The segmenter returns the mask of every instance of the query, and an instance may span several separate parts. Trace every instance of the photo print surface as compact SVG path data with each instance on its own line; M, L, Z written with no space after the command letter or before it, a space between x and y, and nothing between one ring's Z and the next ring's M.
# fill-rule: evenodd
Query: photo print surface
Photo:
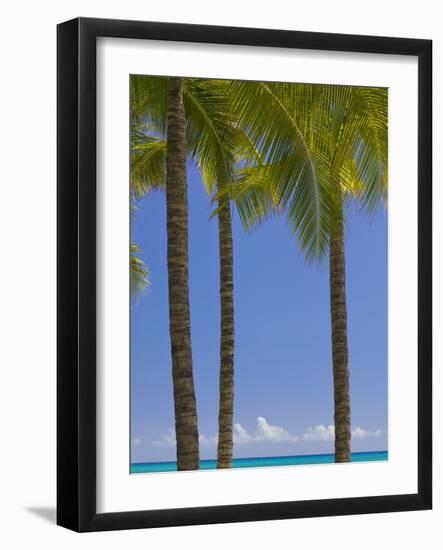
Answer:
M387 268L388 164L388 92L387 88L130 75L130 178L128 204L131 213L130 270L131 355L130 374L131 439L130 468L131 474L219 468L267 467L388 460Z

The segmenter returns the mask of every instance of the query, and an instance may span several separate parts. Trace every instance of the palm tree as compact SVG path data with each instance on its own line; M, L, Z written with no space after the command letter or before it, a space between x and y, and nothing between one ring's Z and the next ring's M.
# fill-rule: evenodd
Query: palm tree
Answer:
M349 199L356 198L371 212L386 195L387 185L387 93L386 89L289 84L269 84L268 87L281 104L281 111L293 121L294 131L300 134L309 153L317 194L302 196L303 171L306 163L289 150L277 163L268 157L265 163L243 169L240 177L241 185L235 186L231 198L235 199L244 218L245 225L251 227L265 219L276 206L285 210L291 227L298 235L301 247L309 260L316 258L320 260L329 252L331 328L334 394L335 462L350 461L351 433L347 318L345 278L345 252L344 239L346 206ZM320 201L317 218L315 207Z
M174 394L176 436L177 440L177 466L179 470L199 469L199 441L196 404L193 375L191 335L190 324L188 268L188 206L186 172L186 124L183 96L183 80L179 78L171 78L169 85L167 134L166 177L167 252L169 304L169 318Z
M131 91L133 130L132 136L131 189L137 198L149 190L166 184L170 326L177 447L177 469L196 469L199 465L198 434L195 391L193 383L188 281L188 239L186 165L186 153L190 154L198 163L206 189L212 194L217 185L224 185L232 179L234 144L234 126L226 99L218 82L195 79L133 77ZM233 390L233 325L232 232L229 207L223 209L219 224L220 250L223 255L220 266L221 324L221 401L220 412L221 426L219 440L220 455L227 457L229 453L228 446L224 442L229 436L229 430L222 427L230 423L232 440L232 404L225 406L229 399L224 388L229 388L229 395ZM149 135L140 130L144 123L154 134ZM164 98L168 86L168 104L166 109Z
M217 453L217 468L231 468L233 456L233 430L234 396L234 296L233 259L233 247L232 224L230 204L221 205L218 217L219 251L220 265L220 363L219 396L218 434Z
M317 126L306 131L306 139L309 135L312 150L325 160L329 169L330 187L330 198L333 208L329 229L329 262L331 329L334 398L335 462L349 462L351 454L351 408L350 403L348 342L344 235L346 206L351 199L358 198L371 212L377 204L378 199L386 197L387 183L387 93L385 89L332 86L308 87L310 110ZM295 118L301 126L306 115L302 110L300 118L296 106L300 101L300 94L295 90ZM322 138L312 137L313 132L320 133Z
M235 161L236 167L242 166L242 173L250 166L263 167L265 157L268 162L278 164L288 157L288 152L294 153L289 158L297 161L288 164L288 170L297 169L300 174L300 196L305 203L313 204L308 198L313 195L317 197L320 193L310 164L308 151L299 133L294 132L295 126L278 98L265 83L257 82L223 81L219 83L224 89L225 97L229 103L233 121L235 159L230 158L230 162ZM230 198L235 188L242 189L243 177L238 178L234 173L234 177L216 188L217 208L213 215L218 215L219 229L221 318L220 376L217 463L217 468L228 468L232 467L233 448L234 370L234 315L232 222L230 208ZM247 178L248 201L235 201L243 225L248 229L251 218L256 222L260 219L264 219L276 206L274 200L267 200L268 195L258 186L252 189ZM310 209L321 228L322 224L321 197ZM304 227L305 222L311 219L307 216L299 223ZM312 246L321 243L314 236Z
M141 190L151 188L163 183L163 171L159 180L153 166L165 168L167 236L168 289L169 297L169 325L171 348L176 440L177 444L177 470L199 469L199 441L196 402L193 373L191 333L190 327L188 245L188 206L186 172L186 120L183 96L184 83L182 78L158 79L134 77L131 80L131 115L135 137L132 141L135 151L131 168L131 189L136 197L141 195ZM153 129L164 134L166 138L164 143L157 139L145 140L140 128L143 122L151 124ZM145 145L144 149L139 145Z

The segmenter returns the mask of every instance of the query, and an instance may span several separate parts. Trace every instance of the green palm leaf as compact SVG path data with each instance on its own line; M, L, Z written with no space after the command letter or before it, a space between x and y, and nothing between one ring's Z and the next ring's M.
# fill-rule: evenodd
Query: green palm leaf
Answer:
M235 82L228 83L238 122L249 143L253 144L263 162L239 170L239 178L231 195L236 201L244 225L249 228L262 221L269 215L285 208L292 228L297 235L308 259L324 256L328 245L329 202L327 198L328 187L327 180L328 169L321 148L315 151L311 150L304 134L290 108L286 85L261 82ZM244 162L249 165L252 159L245 157Z
M133 242L130 243L130 278L131 298L134 299L138 295L143 294L147 289L149 285L149 271L147 267L139 256L141 249Z
M141 198L150 190L159 188L164 189L166 177L166 150L167 144L165 140L156 137L142 132L138 131L131 134L131 160L130 183L131 192L135 198Z
M236 145L236 134L234 126L234 120L231 106L224 82L215 80L189 79L185 82L184 98L185 108L187 115L187 145L189 154L194 158L200 170L207 191L211 194L218 182L226 182L231 181L233 177L234 157Z
M130 82L130 98L131 120L134 123L144 122L151 131L154 131L162 135L166 135L168 103L169 77L148 77L141 75L131 75Z

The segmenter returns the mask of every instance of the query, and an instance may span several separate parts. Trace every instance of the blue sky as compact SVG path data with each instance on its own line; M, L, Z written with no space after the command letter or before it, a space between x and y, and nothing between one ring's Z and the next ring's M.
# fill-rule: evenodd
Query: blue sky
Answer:
M328 271L328 265L307 265L283 217L273 218L252 233L245 233L234 210L233 214L235 313L235 457L276 456L333 452L333 406ZM141 201L132 226L132 237L143 250L143 258L150 270L151 285L147 294L131 306L131 462L150 462L175 460L173 402L168 320L165 195L161 192L153 192ZM387 450L387 215L382 209L371 219L351 208L349 212L346 243L348 315L353 439L352 451ZM219 351L219 263L216 219L209 220L212 209L196 168L188 164L189 205L190 299L194 368L202 458L215 458L216 452L215 437L217 433Z

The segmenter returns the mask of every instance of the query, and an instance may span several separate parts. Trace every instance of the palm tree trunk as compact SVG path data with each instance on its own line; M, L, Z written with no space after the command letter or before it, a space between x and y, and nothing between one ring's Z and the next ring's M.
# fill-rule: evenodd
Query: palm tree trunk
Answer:
M199 441L196 402L193 375L188 278L188 205L186 171L186 147L185 116L183 100L183 79L171 77L168 102L167 152L166 165L167 252L169 296L169 315L175 418L175 424L177 448L177 470L191 470L199 468Z
M335 450L335 462L350 462L351 433L349 377L347 326L347 313L345 279L345 259L343 214L341 210L338 222L331 233L330 242L330 300L332 335L332 348L334 395Z
M234 394L234 307L233 284L233 246L231 213L229 204L225 204L220 210L218 215L219 233L220 282L221 326L220 355L220 371L218 435L217 468L231 468L233 453L233 416Z

